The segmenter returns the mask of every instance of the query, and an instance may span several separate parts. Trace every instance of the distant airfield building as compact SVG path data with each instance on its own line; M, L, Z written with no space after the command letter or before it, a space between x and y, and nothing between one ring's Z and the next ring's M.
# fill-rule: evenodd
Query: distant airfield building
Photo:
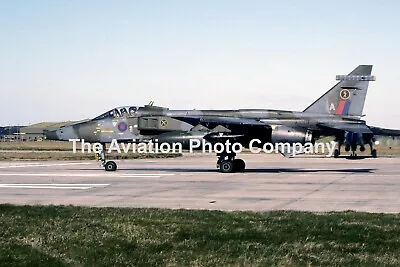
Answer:
M19 140L18 138L20 130L20 129L25 126L3 126L5 127L0 127L0 141L14 141Z
M396 146L400 145L400 137L381 136L377 136L377 141L379 141L379 144L391 147L392 146Z
M44 139L44 131L48 128L54 125L59 125L62 123L50 122L44 122L32 125L21 128L20 135L20 139L23 141L40 141Z

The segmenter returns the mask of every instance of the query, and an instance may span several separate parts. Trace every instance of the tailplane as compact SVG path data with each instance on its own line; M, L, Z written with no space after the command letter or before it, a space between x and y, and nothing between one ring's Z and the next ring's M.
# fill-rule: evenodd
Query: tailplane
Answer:
M368 89L369 82L375 80L375 76L371 76L372 69L372 65L360 65L347 75L337 75L336 78L339 82L302 112L308 113L333 114L344 116L362 116L363 109Z

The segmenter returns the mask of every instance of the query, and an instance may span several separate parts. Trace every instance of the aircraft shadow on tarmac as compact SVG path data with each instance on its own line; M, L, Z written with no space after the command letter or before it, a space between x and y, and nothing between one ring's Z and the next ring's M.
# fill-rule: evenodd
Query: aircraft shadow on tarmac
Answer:
M249 168L251 169L247 169L242 173L324 173L328 172L343 173L372 173L377 169L367 168L360 168L348 169L350 168L342 169L313 169L291 168L261 168L253 169ZM181 168L160 168L154 167L156 168L123 168L123 167L118 170L129 171L167 171L171 172L192 173L190 172L197 173L218 173L217 169L197 169L187 168L189 169ZM240 171L236 173L241 173Z
M353 160L370 159L375 159L375 158L369 155L365 156L363 155L358 155L354 157L354 156L347 155L345 156L339 156L339 158L347 159L349 160ZM380 156L377 158L398 158L398 156L386 155L382 155L384 156Z

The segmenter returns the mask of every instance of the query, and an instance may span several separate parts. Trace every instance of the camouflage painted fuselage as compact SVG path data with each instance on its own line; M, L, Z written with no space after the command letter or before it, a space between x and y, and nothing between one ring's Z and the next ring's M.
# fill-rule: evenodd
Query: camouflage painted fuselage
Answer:
M329 124L334 124L338 126L342 124L365 125L364 121L352 116L339 116L332 114L318 114L277 110L252 109L234 110L170 110L165 108L150 106L139 107L135 112L121 117L106 117L64 127L52 132L47 133L48 139L64 140L77 139L83 139L88 142L108 143L115 139L121 141L143 141L157 138L161 141L179 141L189 137L200 138L206 134L214 132L220 132L236 134L246 134L252 137L267 141L273 141L274 133L280 132L282 134L289 131L293 135L298 134L301 140L309 131L315 137L322 135L331 135L332 131L321 129L320 125Z
M115 139L121 142L143 141L156 139L160 142L180 142L184 143L191 138L219 141L218 138L230 137L240 141L245 145L248 140L256 138L264 142L298 142L303 143L314 140L320 136L330 135L335 136L339 144L345 144L346 140L354 146L372 143L373 134L391 133L399 134L399 131L392 131L368 126L361 118L368 87L370 81L374 81L375 77L371 75L372 65L360 65L347 75L340 75L336 78L341 80L302 112L296 112L280 110L256 109L222 110L175 110L149 105L142 107L135 106L115 108L89 121L68 126L46 133L48 139L64 140L77 139L83 139L88 142L108 143Z

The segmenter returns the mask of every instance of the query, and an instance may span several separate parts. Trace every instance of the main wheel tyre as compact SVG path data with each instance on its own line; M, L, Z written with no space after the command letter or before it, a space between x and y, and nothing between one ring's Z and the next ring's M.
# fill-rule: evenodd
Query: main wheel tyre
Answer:
M235 159L234 162L234 171L241 172L243 172L245 169L245 164L244 160L240 159Z
M335 149L334 154L334 158L338 158L340 154L338 149Z
M105 166L105 170L108 171L116 171L117 169L117 164L113 161L109 161L107 162L106 162Z
M234 170L234 162L232 161L222 161L220 164L220 171L223 173L232 173Z
M371 153L371 154L373 158L377 158L377 153L376 149L373 149Z

